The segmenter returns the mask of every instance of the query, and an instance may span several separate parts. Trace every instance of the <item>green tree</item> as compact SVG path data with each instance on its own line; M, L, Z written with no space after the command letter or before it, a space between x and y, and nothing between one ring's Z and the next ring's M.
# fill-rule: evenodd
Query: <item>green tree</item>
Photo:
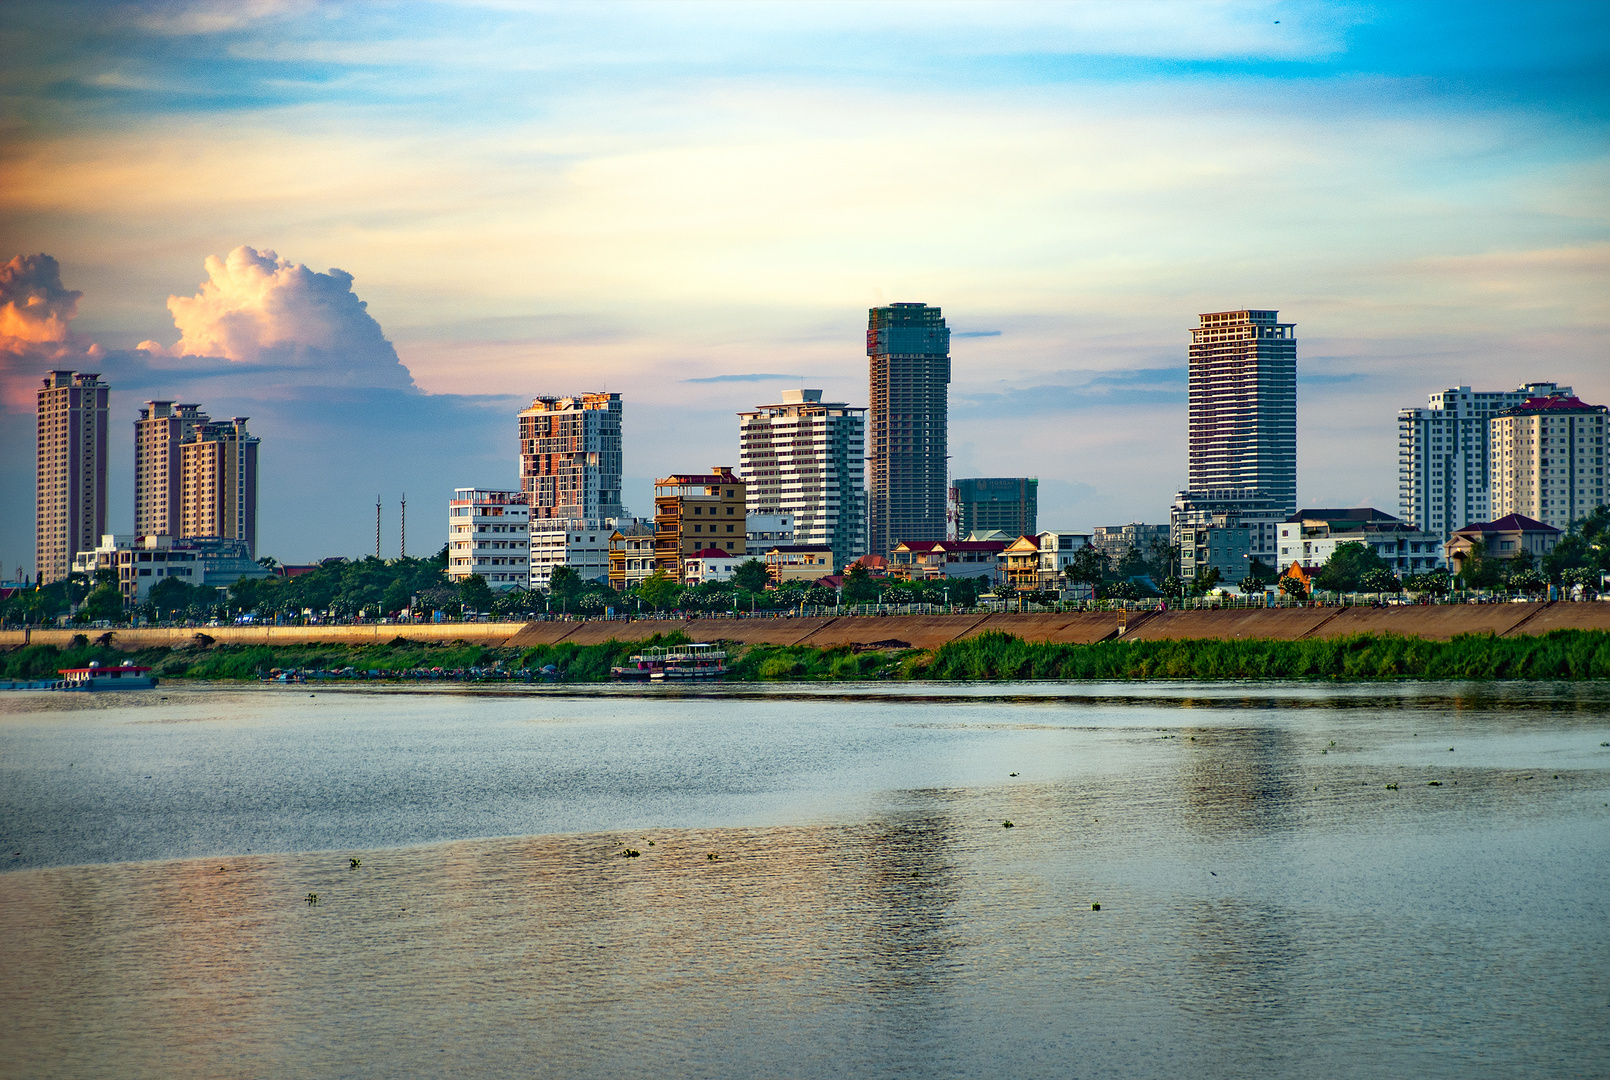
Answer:
M1340 544L1329 557L1314 581L1315 588L1337 592L1353 592L1360 591L1364 577L1372 571L1380 570L1390 573L1390 569L1383 559L1368 545L1358 542Z
M1267 584L1266 580L1259 577L1255 574L1250 574L1238 583L1238 587L1243 594L1251 594L1263 592Z
M1510 575L1508 581L1509 587L1514 590L1534 595L1544 592L1550 585L1545 575L1535 569L1529 568L1521 568Z
M388 614L394 614L409 607L411 602L412 592L407 581L400 576L393 579L382 594L381 609Z
M1299 578L1288 576L1280 578L1279 585L1280 592L1287 597L1297 600L1307 599L1308 593L1308 588Z
M114 621L123 618L123 597L116 583L114 569L112 581L104 582L96 587L87 598L81 611L88 619L97 621L104 620Z
M1431 595L1444 595L1450 591L1450 580L1447 573L1439 570L1420 574L1413 574L1403 579L1402 586L1406 591Z
M1090 546L1078 549L1069 561L1063 572L1065 579L1071 584L1089 584L1093 589L1099 587L1106 576L1108 568L1108 559L1100 550Z
M1402 586L1397 577L1388 569L1383 568L1367 571L1361 578L1359 584L1362 591L1376 593L1401 592Z
M1103 599L1135 600L1139 598L1139 588L1133 581L1121 580L1103 586L1101 592Z
M662 569L657 569L638 586L638 594L643 601L658 611L673 607L681 595L682 587L672 576Z
M1210 590L1219 586L1222 579L1219 569L1211 566L1198 572L1192 586L1194 592L1202 596Z
M161 619L172 618L191 609L204 607L208 599L203 596L204 587L190 585L174 577L167 577L153 586L148 595L148 602Z
M1161 594L1166 597L1178 598L1184 595L1186 588L1184 580L1177 575L1171 574L1164 577L1160 585Z
M493 599L493 594L484 577L478 574L472 574L458 582L458 596L466 611L481 612L489 612Z
M849 573L845 575L841 593L843 604L867 604L877 602L881 591L878 582L872 578L867 568L859 563L851 567Z
M549 594L554 603L565 610L574 610L575 601L583 593L584 583L574 569L567 566L557 566L551 573L549 584Z
M737 588L752 592L759 592L765 589L770 580L765 562L751 558L738 565L733 574L732 583Z

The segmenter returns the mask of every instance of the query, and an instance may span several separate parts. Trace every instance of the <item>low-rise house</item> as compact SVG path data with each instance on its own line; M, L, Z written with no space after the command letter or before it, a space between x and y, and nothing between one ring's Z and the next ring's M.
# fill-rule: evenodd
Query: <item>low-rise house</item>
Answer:
M889 577L903 580L926 580L942 578L983 577L995 581L1002 563L1001 554L1009 544L1005 541L941 540L937 541L900 541L890 553Z
M745 519L746 543L751 552L762 552L775 544L793 544L795 540L795 518L794 514L776 513L769 514L757 513L747 513Z
M1340 545L1360 542L1373 550L1397 576L1431 572L1444 567L1443 545L1439 534L1419 530L1404 521L1373 508L1302 509L1279 524L1277 545L1280 560L1284 563L1288 560L1309 567L1322 567Z
M832 546L827 544L806 544L802 545L776 545L766 552L765 561L771 580L778 584L792 580L815 581L834 573Z
M1092 546L1092 535L1065 531L1050 530L1040 532L1037 537L1040 555L1038 588L1042 590L1062 590L1064 583L1063 573L1081 549Z
M695 586L710 582L728 581L732 578L738 566L750 559L749 555L734 555L720 548L709 548L689 554L684 560L684 583L689 586Z
M1217 570L1219 581L1230 584L1236 583L1251 574L1254 556L1258 548L1257 533L1245 523L1230 524L1222 523L1214 525L1183 525L1179 530L1180 542L1181 578L1191 583L1206 574L1209 569Z
M1446 563L1454 573L1459 573L1477 543L1482 544L1485 555L1492 558L1512 558L1523 553L1539 558L1553 550L1563 535L1561 530L1538 520L1519 514L1511 514L1491 522L1473 523L1455 531L1443 547Z
M605 582L609 579L611 539L615 533L640 527L635 518L578 519L541 518L530 521L529 534L530 555L528 588L549 589L553 571L560 566L570 567L584 582Z
M152 587L168 578L175 578L191 586L227 587L244 578L257 579L270 577L272 572L251 558L248 544L243 540L215 537L138 536L105 534L98 548L75 555L74 569L92 579L97 569L116 569L119 587L126 603L140 603L146 600Z
M617 528L609 537L608 570L610 588L620 592L634 588L653 574L656 566L655 545L655 528L653 523L632 519L631 523Z
M1041 553L1038 535L1023 535L1004 548L1000 554L1004 567L1005 581L1011 587L1023 590L1037 590L1040 586L1040 575Z

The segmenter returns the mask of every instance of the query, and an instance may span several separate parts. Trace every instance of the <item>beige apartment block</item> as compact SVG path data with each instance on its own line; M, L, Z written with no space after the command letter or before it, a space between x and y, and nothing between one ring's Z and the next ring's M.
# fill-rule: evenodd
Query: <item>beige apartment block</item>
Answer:
M1563 389L1500 412L1490 419L1492 508L1495 519L1518 514L1561 530L1605 503L1605 447L1607 406L1587 404Z
M67 578L78 552L95 550L106 524L107 425L109 388L97 375L58 370L48 373L38 394L36 484L36 565L39 582L46 584Z
M198 428L210 423L210 417L200 412L200 405L151 400L146 402L135 422L134 536L181 536L182 444L193 437Z
M258 439L246 432L247 417L233 417L227 421L199 423L180 446L179 536L187 537L216 537L243 541L255 559L258 483Z

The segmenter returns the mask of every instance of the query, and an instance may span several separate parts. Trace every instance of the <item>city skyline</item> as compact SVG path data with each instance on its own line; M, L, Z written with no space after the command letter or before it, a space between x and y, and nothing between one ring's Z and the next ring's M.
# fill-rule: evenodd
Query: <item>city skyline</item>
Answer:
M1591 401L1610 401L1610 316L1601 300L1610 242L1602 213L1605 10L1598 6L1104 5L933 8L915 24L892 9L763 8L719 22L699 8L648 9L619 21L606 9L404 8L384 24L343 8L105 8L101 17L43 2L0 11L14 48L0 202L0 285L0 505L31 503L34 386L45 369L97 370L116 387L114 423L131 422L142 399L205 400L215 415L247 415L266 442L262 549L294 560L373 549L371 514L345 491L343 472L363 467L377 488L441 500L462 483L512 488L507 417L537 394L593 387L647 393L622 464L623 503L642 514L666 444L697 461L730 459L730 417L778 385L809 383L834 400L864 401L860 310L915 296L943 305L952 325L951 476L1039 475L1040 518L1059 527L1162 518L1157 494L1185 488L1186 318L1236 305L1277 308L1304 329L1298 399L1300 504L1396 506L1396 413L1442 387L1554 380ZM132 446L112 440L108 529L131 530ZM11 566L33 551L28 521L0 519L0 557ZM905 44L896 56L869 44L898 29Z

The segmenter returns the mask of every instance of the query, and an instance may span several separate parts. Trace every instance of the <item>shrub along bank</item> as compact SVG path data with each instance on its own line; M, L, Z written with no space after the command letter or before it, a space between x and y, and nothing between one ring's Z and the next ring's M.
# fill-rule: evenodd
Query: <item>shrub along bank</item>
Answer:
M963 680L1048 679L1081 680L1358 679L1477 679L1578 680L1610 678L1610 631L1561 630L1534 637L1459 636L1447 642L1383 634L1293 641L1241 640L1112 641L1088 645L1033 643L1000 633L988 633L946 644L936 651L778 646L732 646L728 682L896 679ZM542 645L523 650L490 648L461 642L438 644L397 639L381 644L256 645L124 652L86 642L63 650L51 645L32 645L0 656L0 679L52 677L58 668L86 666L92 659L111 666L130 659L166 678L256 679L275 668L401 672L420 668L538 670L551 665L565 682L604 682L612 667L651 646L687 643L677 632L642 642Z

